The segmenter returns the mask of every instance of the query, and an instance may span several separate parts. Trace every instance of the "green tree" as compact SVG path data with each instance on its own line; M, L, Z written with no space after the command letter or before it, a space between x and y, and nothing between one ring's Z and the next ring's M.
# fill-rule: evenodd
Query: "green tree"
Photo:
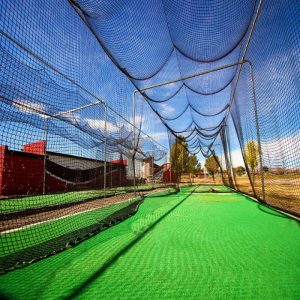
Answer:
M218 165L219 158L216 156L209 156L205 161L205 166L207 170L208 174L212 176L213 180L215 180L215 175L219 170L219 163Z
M245 146L245 158L246 162L250 169L253 182L254 182L254 173L255 169L258 165L259 157L259 151L258 146L256 142L252 140L249 140Z
M245 174L245 168L243 166L239 166L235 168L235 170L238 176L241 176Z
M178 137L171 147L170 156L170 161L173 172L177 174L178 177L181 177L182 174L187 171L187 167L189 158L189 156L186 143L184 137Z
M196 173L200 173L202 171L202 167L201 162L198 162L197 166L196 167Z
M195 175L197 171L198 161L197 157L195 156L197 155L190 155L188 158L187 168L187 172L189 172L190 176L190 180L193 174L194 175Z

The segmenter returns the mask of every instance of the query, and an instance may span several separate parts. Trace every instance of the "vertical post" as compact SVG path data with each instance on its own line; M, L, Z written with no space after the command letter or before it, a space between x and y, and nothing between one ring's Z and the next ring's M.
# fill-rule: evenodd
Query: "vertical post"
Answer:
M119 173L119 187L123 186L122 185L122 179L121 181L122 175L124 162L123 161L123 156L121 161L122 167L120 164L118 165Z
M151 161L152 165L152 185L154 188L154 147L152 147L152 156L150 157L152 157Z
M265 182L262 157L262 152L260 134L259 121L257 107L256 94L254 81L254 77L252 63L249 61L245 61L248 63L250 70L250 76L251 80L253 97L253 101L255 116L256 129L257 133L258 145L259 156L260 166L261 182L262 186L262 196L264 203L265 201Z
M48 137L49 123L49 117L46 117L45 124L45 138L44 155L44 166L43 183L43 193L45 196L46 192L46 166L47 150Z
M254 196L256 196L256 192L254 187L250 173L249 168L246 162L245 154L243 150L243 147L241 143L240 139L237 133L237 129L234 119L231 120L233 120L233 124L237 138L240 148L243 159L245 166L246 171L249 181L251 185L252 190L254 194Z
M172 150L173 144L171 144L171 140L169 132L168 131L168 135L169 149L169 161L170 165L169 169L170 179L170 185L172 185Z
M236 181L235 174L233 169L232 160L230 149L229 132L229 128L227 124L226 123L225 132L225 138L227 145L227 149L230 166L231 178L232 186L234 183L236 187ZM233 185L232 188L235 188Z
M112 159L112 157L110 157L110 188L112 191L113 183L113 165L111 161Z
M135 166L135 162L136 144L136 138L135 125L136 127L135 120L135 113L136 115L135 108L135 90L132 95L132 105L133 123L133 152L132 157L133 175L134 193L135 198L136 196L136 181Z
M182 160L181 173L180 183L182 184L182 180L184 167L183 160L184 152L182 152Z
M105 113L104 120L104 198L106 195L106 179L107 159L107 103L105 102L105 106L104 115Z
M221 159L220 157L219 162L218 164L221 172L221 174L223 185L226 185L225 182L223 171L222 163L225 159L225 165L226 163L225 156L223 161L222 151L223 153L224 151L224 146L223 148L223 152L221 147L223 146L220 144L215 144L215 147L214 148L217 149L216 147L219 146L220 148L220 155ZM222 142L222 138L221 141L222 145L223 144ZM214 152L215 154L215 150L213 150Z
M171 158L170 160L170 165L169 169L170 177L170 185L172 185L172 169ZM170 158L171 156L171 150L170 152Z

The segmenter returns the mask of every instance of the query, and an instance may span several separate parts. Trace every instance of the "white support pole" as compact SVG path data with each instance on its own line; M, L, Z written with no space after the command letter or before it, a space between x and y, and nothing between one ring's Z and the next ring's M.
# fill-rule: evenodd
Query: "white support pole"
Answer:
M132 97L132 108L133 126L133 148L132 159L133 175L134 193L135 198L136 196L136 180L135 163L136 145L136 133L135 129L136 129L135 119L136 115L135 106L135 92L133 92Z
M262 189L262 198L265 203L265 179L263 167L262 149L261 144L260 133L259 120L257 108L257 103L255 85L254 80L254 76L252 64L250 61L244 61L248 63L250 70L250 75L252 87L253 98L253 102L255 117L256 129L258 145L259 154L260 170L261 179Z
M104 199L106 196L106 183L107 161L107 105L105 102L105 107L104 114L105 112L104 121Z
M49 124L49 120L48 116L45 120L45 138L44 155L44 166L43 183L43 193L45 196L46 192L46 167L47 151L48 138Z
M230 149L229 132L229 128L227 124L223 126L225 126L225 131L224 129L225 135L225 141L227 145L228 156L230 165L230 169L232 181L232 183L236 185L236 183L233 167L231 154Z
M63 115L67 115L74 112L97 105L101 104L105 104L105 105L107 104L102 101L98 101L91 103L78 107L68 110L59 112L51 116L55 118L56 117Z
M148 86L138 90L135 90L134 93L138 92L142 92L147 90L163 86L181 81L187 80L190 79L204 75L214 72L229 68L239 65L243 65L243 61L239 61L234 63L224 65L216 68L210 69L200 72L196 73L186 76L182 77L172 80L167 81L162 83L157 84Z
M152 168L152 185L154 188L154 150L152 146L152 154L151 158Z
M211 73L229 68L236 66L243 65L245 61L239 61L237 62L221 66L216 68L210 69L197 73L192 74L188 76L183 77L157 84L144 87L144 88L137 90L135 90L132 94L132 103L136 102L135 101L135 94L155 88L182 81L189 79L194 78ZM225 124L226 122L226 116L223 123ZM135 131L135 124L133 124L134 129ZM157 111L153 110L157 115ZM166 125L162 120L162 122L166 127ZM151 138L148 134L147 136ZM156 143L160 145L157 141ZM133 114L135 115L135 111ZM230 102L232 101L231 99ZM133 109L134 111L134 106Z
M170 165L169 169L170 177L170 185L172 185L172 172L171 159L170 160Z

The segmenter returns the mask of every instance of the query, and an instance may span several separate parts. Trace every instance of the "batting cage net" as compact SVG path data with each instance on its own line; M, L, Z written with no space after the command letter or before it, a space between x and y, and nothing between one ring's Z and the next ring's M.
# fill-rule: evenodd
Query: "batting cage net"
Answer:
M161 195L176 192L178 185L205 184L192 191L200 193L210 192L227 193L233 189L254 197L259 201L294 215L300 215L300 111L298 86L299 82L299 31L296 23L299 1L243 0L214 1L206 6L205 1L163 0L146 1L30 0L16 0L0 2L0 157L1 249L0 258L2 271L14 269L67 248L103 229L132 215L147 195Z

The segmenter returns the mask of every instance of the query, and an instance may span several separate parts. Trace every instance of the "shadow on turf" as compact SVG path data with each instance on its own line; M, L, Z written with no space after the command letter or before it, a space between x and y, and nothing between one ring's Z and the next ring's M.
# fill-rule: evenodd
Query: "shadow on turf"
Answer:
M267 214L273 215L274 216L283 218L287 219L291 219L291 218L281 213L274 210L273 208L261 203L258 203L257 206L259 210Z
M290 216L284 214L279 211L276 210L276 207L269 206L268 204L260 203L258 203L257 206L259 210L267 214L278 217L286 219L292 221L296 221L299 226L300 226L300 220L297 219Z
M257 207L261 212L274 216L281 218L292 220L297 220L292 218L292 217L286 215L276 210L276 207L271 207L273 206L268 205L268 203L259 202L258 200L257 205ZM254 201L255 200L249 199L250 201Z
M236 193L237 193L244 196L246 200L250 201L251 202L257 203L257 207L260 211L270 215L282 218L291 220L296 221L299 223L299 227L300 225L300 221L296 219L291 216L285 215L284 212L285 212L292 215L291 212L283 210L281 210L283 209L278 207L267 204L269 203L258 201L260 200L254 200L251 195L249 195L236 191ZM284 211L281 214L280 210ZM295 214L296 217L299 217L297 216L299 215ZM278 209L279 211L276 210Z
M11 300L14 299L9 296L5 294L4 295L1 291L0 295L0 299L5 300Z
M98 270L84 282L69 295L65 298L63 299L73 299L78 296L79 296L81 292L98 278L107 270L108 270L110 266L114 264L118 259L119 258L126 253L134 246L145 236L158 224L172 212L186 200L191 194L192 196L193 191L191 191L191 193L183 198L183 199L169 210L153 223L146 229L140 233L127 245L117 253L109 259L106 263L101 266L99 270Z

